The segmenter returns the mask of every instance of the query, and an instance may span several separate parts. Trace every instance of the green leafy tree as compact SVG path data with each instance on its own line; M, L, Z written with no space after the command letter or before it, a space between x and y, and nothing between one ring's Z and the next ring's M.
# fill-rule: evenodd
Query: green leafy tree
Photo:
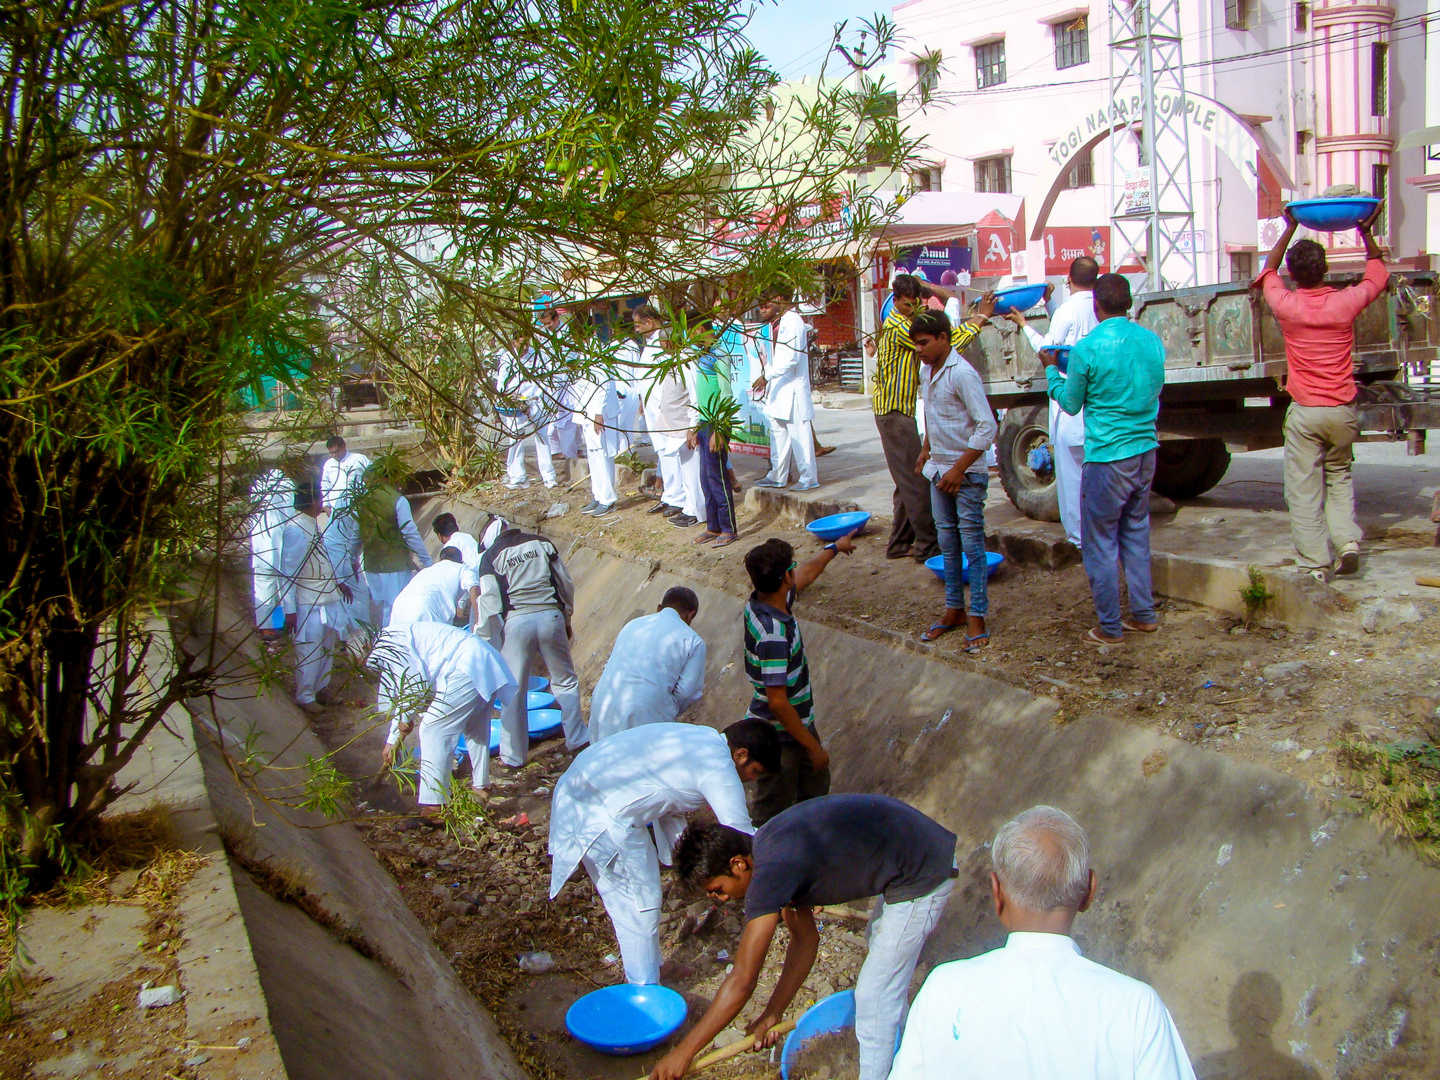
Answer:
M902 166L910 146L880 87L861 75L787 95L743 37L744 10L736 0L621 0L461 3L408 0L36 0L0 5L0 151L0 431L6 451L0 482L6 522L0 556L0 859L36 886L59 864L56 845L84 835L117 792L116 776L171 705L212 686L219 659L181 653L163 686L145 681L157 603L206 591L245 517L241 463L254 451L239 420L242 393L270 376L299 392L331 386L338 361L373 369L458 459L495 399L494 350L532 327L528 302L541 287L579 300L626 292L648 293L704 318L742 310L774 279L804 284L814 246L803 208L841 214L858 237L883 213L866 199L856 168ZM553 388L571 371L611 362L598 332L581 319L562 349L545 339L543 381ZM684 283L709 278L727 283L704 303Z

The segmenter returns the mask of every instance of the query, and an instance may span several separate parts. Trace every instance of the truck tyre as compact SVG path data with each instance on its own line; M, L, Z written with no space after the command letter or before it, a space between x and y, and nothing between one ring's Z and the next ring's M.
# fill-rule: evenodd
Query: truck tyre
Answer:
M1224 476L1230 461L1230 455L1221 439L1202 439L1198 440L1163 440L1158 446L1153 491L1172 500L1185 500L1194 498L1213 488Z
M1049 451L1048 405L1043 403L1009 408L1000 424L997 442L997 457L1001 482L1008 497L1019 511L1032 519L1053 522L1061 521L1053 463L1038 470L1030 463L1030 452L1040 446Z

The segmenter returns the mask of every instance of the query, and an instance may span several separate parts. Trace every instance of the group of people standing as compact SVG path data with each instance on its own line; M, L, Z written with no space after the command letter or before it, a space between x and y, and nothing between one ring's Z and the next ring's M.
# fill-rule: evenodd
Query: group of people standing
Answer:
M770 434L770 468L756 486L804 491L819 487L817 457L835 449L821 445L814 432L808 342L811 330L795 308L791 293L771 288L759 304L760 328L747 331L739 322L717 327L713 346L677 360L670 328L659 310L645 302L630 310L632 335L614 344L609 366L573 364L570 316L547 296L540 300L538 337L516 338L509 352L497 359L498 412L506 443L506 486L513 490L528 486L525 455L532 446L542 483L548 488L556 485L555 457L578 458L582 445L589 473L591 499L580 511L588 516L610 515L619 499L614 459L645 439L654 448L661 491L648 509L678 528L702 527L694 542L724 547L737 542L735 495L740 489L729 462L729 430L725 404L733 400L732 379L747 357L756 375L749 394L761 405Z

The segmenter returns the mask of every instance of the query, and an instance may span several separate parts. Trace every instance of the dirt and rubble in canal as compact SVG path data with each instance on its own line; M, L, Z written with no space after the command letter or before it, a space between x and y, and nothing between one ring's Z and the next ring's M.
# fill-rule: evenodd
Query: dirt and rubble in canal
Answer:
M853 555L821 576L797 606L800 617L908 648L1059 700L1061 722L1093 711L1156 728L1187 741L1282 769L1342 799L1359 792L1337 749L1344 741L1428 745L1437 741L1436 617L1419 602L1420 619L1375 636L1342 629L1324 632L1242 622L1195 605L1163 604L1161 632L1102 650L1081 642L1094 617L1082 568L1005 567L990 584L992 645L976 656L963 654L956 634L922 647L914 639L939 613L944 597L939 583L922 565L884 559L882 521L876 521ZM414 800L373 775L380 735L355 738L371 720L354 704L329 709L313 722L348 772L362 779L359 821L362 832L461 977L492 1013L525 1066L534 1076L631 1080L645 1073L665 1048L627 1059L592 1053L565 1033L564 1012L581 993L622 980L614 933L587 876L578 870L554 902L549 900L548 813L550 791L572 757L556 742L537 744L525 768L495 781L468 842L406 819ZM790 539L802 559L819 547L800 526L773 515L746 513L739 542L719 552L692 542L696 531L671 528L636 495L605 519L579 517L579 488L568 494L482 492L472 500L532 527L568 497L570 511L543 520L543 531L560 541L581 541L624 557L657 560L743 598L748 591L742 554L769 535ZM739 911L688 892L666 873L662 930L666 984L686 996L692 1022L708 1004L724 977L741 929ZM820 917L822 946L798 1007L854 985L865 948L866 912L845 910ZM786 941L782 926L752 1002L717 1044L733 1043L769 997ZM706 1071L719 1080L778 1076L776 1055L746 1053ZM356 680L347 696L359 702L367 693ZM917 985L936 957L922 956Z

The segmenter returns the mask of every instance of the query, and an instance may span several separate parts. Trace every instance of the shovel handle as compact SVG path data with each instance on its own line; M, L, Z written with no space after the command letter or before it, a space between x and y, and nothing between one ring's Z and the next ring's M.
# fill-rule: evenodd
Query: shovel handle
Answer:
M1425 575L1417 575L1415 578L1415 585L1440 588L1440 577Z
M729 1045L706 1054L693 1062L688 1072L693 1073L738 1055L755 1047L755 1036L748 1036ZM769 1030L774 1033L786 1034L795 1028L798 1020L792 1019L777 1024ZM638 1079L648 1080L648 1074Z

